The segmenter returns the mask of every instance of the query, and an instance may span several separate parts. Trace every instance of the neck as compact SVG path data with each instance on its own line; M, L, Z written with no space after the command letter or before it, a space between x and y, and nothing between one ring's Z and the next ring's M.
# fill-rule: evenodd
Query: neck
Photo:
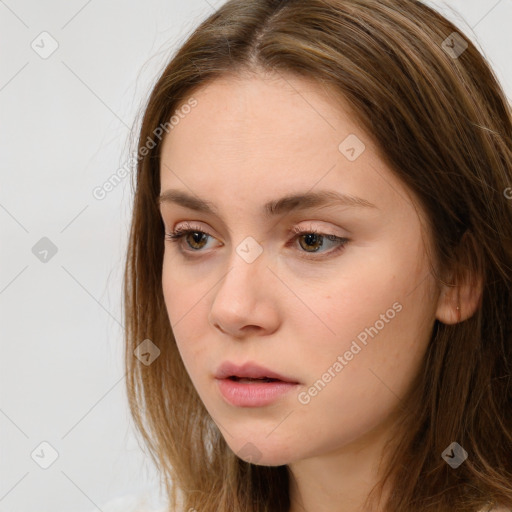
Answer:
M381 477L384 466L381 462L383 458L383 452L389 425L379 427L353 442L324 454L288 464L288 469L290 477L290 498L291 504L289 512L331 512L335 511L352 512L381 512L389 491L385 488L381 495L376 493L372 495L372 499L367 501L368 496Z

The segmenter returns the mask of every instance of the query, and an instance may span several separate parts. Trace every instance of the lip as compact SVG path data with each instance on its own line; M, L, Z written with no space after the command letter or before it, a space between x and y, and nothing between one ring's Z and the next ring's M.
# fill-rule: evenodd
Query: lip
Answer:
M239 407L262 407L271 404L280 397L297 387L299 383L293 379L285 376L252 362L239 365L226 361L220 365L215 376L220 391L226 401L230 404ZM279 379L271 382L257 382L237 381L229 378L231 377L248 378L261 378L266 377L272 379Z
M274 402L280 397L296 388L298 384L282 381L266 382L238 382L225 377L224 379L217 379L218 388L226 401L230 404L239 407L262 407L270 404Z
M237 365L229 361L224 361L219 367L215 375L215 378L220 379L225 379L233 376L241 378L261 378L268 377L266 378L276 379L285 383L299 384L295 379L284 376L262 366L252 362L248 362L241 365Z

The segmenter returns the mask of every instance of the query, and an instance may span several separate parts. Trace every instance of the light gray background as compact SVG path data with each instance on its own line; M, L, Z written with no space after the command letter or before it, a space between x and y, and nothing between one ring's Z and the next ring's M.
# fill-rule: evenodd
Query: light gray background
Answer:
M149 90L170 55L201 20L223 2L210 0L170 1L103 0L39 1L0 0L0 117L1 121L0 156L0 220L1 224L0 301L1 314L0 399L0 512L85 512L114 510L112 499L145 494L159 502L157 473L135 439L127 408L124 384L121 291L124 257L132 199L130 178L126 178L100 201L91 193L128 161L128 136ZM512 36L510 32L512 0L429 1L447 16L478 45L490 61L510 98L512 94ZM43 262L33 252L33 247L46 236L58 249ZM42 469L35 461L49 460L50 450L39 444L46 440L59 455L49 469ZM45 31L59 44L55 52L44 59L37 53L51 50L52 41Z

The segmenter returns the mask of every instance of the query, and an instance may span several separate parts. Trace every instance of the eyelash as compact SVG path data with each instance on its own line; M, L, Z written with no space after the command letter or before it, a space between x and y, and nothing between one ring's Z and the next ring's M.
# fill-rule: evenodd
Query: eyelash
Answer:
M344 249L350 239L330 234L322 233L314 229L306 229L298 227L295 227L289 230L290 233L296 235L291 239L293 240L308 234L319 235L331 241L340 243L337 247L326 253L319 253L323 256L308 256L316 254L315 252L300 251L307 255L302 258L311 259L321 259L324 257L330 257ZM173 243L178 243L182 238L190 233L200 233L212 238L215 238L208 233L189 225L184 225L186 226L180 227L169 233L165 232L165 239ZM179 246L179 249L181 253L188 257L194 257L186 253L202 252L200 250L186 250Z

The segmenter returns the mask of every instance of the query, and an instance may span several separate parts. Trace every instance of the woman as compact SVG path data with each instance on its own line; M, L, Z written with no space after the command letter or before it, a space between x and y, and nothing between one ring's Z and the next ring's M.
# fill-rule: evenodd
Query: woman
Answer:
M416 0L365 0L257 1L230 0L202 23L181 47L156 83L146 107L139 138L133 214L125 278L127 384L132 414L167 487L172 511L327 511L422 512L509 510L512 506L512 326L512 111L486 60L454 25Z

